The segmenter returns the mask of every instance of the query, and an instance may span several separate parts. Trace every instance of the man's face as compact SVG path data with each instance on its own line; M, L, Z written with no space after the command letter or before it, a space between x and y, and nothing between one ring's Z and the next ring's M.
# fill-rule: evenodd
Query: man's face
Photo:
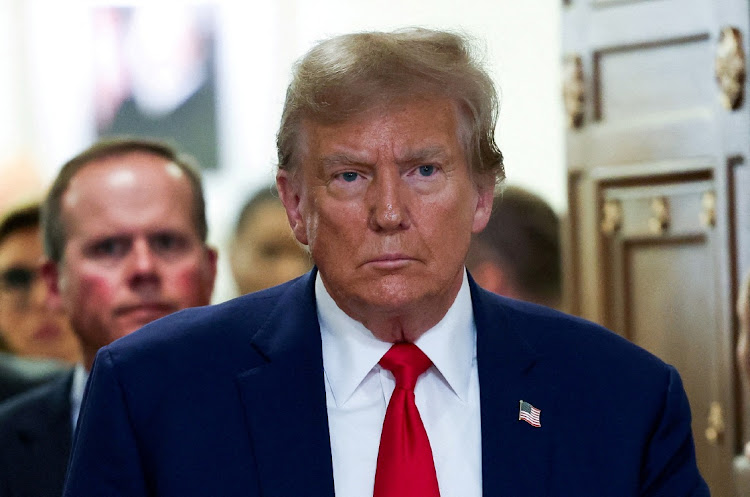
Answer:
M82 339L86 360L93 361L96 350L154 320L183 308L209 304L216 268L216 253L201 242L192 215L192 193L189 181L178 167L162 158L147 153L137 152L93 162L76 173L62 198L62 218L67 234L63 257L54 274L48 280L71 319L72 325Z
M278 285L301 275L310 269L310 259L305 249L298 244L289 229L283 204L274 199L259 204L247 218L232 244L231 263L232 272L240 293L245 294Z
M79 361L80 349L77 338L73 333L63 312L51 309L46 305L47 291L39 276L39 268L43 257L39 228L34 226L11 232L0 243L0 332L8 347L13 353L23 357L58 359L68 362Z
M300 141L300 169L292 174L280 170L277 181L294 233L299 241L308 245L326 288L340 307L352 317L365 323L374 315L395 317L402 313L447 311L460 287L464 261L472 233L485 228L491 209L494 180L486 178L480 187L474 182L459 135L459 118L454 104L446 99L435 98L409 101L377 108L343 123L328 125L304 122Z

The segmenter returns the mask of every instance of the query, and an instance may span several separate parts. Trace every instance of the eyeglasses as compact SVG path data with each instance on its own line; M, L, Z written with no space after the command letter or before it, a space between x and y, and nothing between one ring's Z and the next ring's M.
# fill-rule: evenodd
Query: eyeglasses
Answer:
M25 302L30 294L33 286L39 276L38 270L30 267L16 266L0 271L0 296L6 295L13 298L17 299L19 304Z

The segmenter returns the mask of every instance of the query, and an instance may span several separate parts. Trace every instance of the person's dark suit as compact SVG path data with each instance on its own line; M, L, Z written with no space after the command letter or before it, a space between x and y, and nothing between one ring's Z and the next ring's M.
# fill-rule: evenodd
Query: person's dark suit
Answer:
M59 496L62 492L71 446L72 436L71 406L70 397L73 375L72 371L48 383L13 398L0 406L0 497L36 497Z
M69 497L88 495L127 496L334 496L320 335L314 302L314 271L290 283L211 307L186 310L147 325L144 329L103 348L97 357L84 402L65 493ZM478 365L481 399L483 486L485 496L599 495L616 496L655 495L708 496L707 489L695 466L688 402L676 370L622 338L594 324L547 309L489 294L470 281L477 332ZM541 409L541 429L518 420L520 399Z

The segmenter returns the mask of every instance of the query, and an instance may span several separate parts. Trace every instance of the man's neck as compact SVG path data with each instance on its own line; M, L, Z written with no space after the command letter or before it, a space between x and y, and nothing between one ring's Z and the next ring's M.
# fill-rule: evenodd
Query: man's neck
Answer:
M338 298L335 292L327 291L339 308L353 319L361 323L379 340L390 343L407 342L413 343L427 331L436 325L445 315L453 304L463 282L465 270L464 269L450 291L437 295L430 295L406 305L389 308L371 305L365 302L353 302Z
M383 315L378 315L375 313L370 313L362 316L350 315L350 316L363 324L379 340L392 343L405 342L413 343L428 330L435 326L445 314L450 305L440 312L430 313L406 313L393 316Z

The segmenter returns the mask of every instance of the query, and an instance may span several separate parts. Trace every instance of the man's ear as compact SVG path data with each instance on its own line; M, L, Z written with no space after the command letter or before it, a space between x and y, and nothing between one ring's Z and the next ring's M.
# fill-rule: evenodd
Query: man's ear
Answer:
M215 284L217 272L218 254L217 249L211 246L206 246L205 250L206 250L205 256L206 258L206 277L210 282L211 293L213 293L213 289Z
M61 297L59 281L59 264L47 258L42 264L40 268L41 275L47 291L47 305L51 308L57 310L61 310L63 307L62 297Z
M290 226L297 240L304 245L308 245L307 231L305 223L305 219L301 209L301 181L292 173L286 170L280 170L277 174L276 180L277 188L282 202L285 208Z
M486 179L477 186L477 192L478 194L472 228L472 233L479 233L484 229L489 221L492 211L494 196L494 177L492 177L492 181Z

